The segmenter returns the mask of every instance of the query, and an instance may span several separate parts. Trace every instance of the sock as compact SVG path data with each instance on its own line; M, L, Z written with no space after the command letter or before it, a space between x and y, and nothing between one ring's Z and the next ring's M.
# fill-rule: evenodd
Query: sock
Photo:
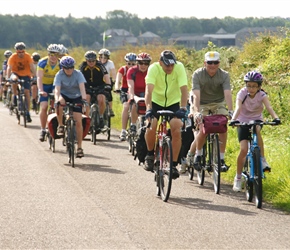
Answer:
M236 179L241 179L242 175L240 174L236 174Z
M154 149L152 150L147 152L147 155L154 155Z
M197 148L196 153L196 155L199 156L202 154L202 149L198 150Z
M225 153L220 153L220 159L224 159L224 157Z
M173 167L175 167L179 164L178 163L177 161L173 161Z

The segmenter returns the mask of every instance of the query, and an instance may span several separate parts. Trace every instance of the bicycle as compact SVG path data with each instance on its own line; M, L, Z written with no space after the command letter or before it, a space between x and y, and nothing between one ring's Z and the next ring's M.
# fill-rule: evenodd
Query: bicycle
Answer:
M12 80L10 78L9 82L13 84L17 84L18 85L17 96L17 104L16 108L12 102L11 103L9 111L10 109L10 114L15 113L18 121L18 124L20 124L20 119L22 115L23 117L23 121L24 127L27 127L27 115L28 111L26 99L24 91L24 88L23 83L26 82L22 79L16 78L18 79Z
M154 179L156 183L157 189L156 195L161 197L164 202L168 201L170 195L172 183L173 165L173 154L172 150L171 137L167 128L169 122L171 118L175 116L174 112L167 110L160 110L156 112L160 115L161 122L158 125L156 136L156 141L154 151L155 158L154 167L154 174L155 172ZM149 123L147 127L150 129L151 124Z
M52 150L53 154L55 151L55 140L61 138L56 134L57 126L57 121L54 104L54 93L48 93L49 98L49 102L47 114L48 114L47 125L46 131L45 140L47 140L49 145L49 149Z
M66 146L66 150L68 154L68 162L72 165L70 166L74 167L75 151L76 135L76 121L74 120L73 113L73 107L82 106L84 104L66 102L64 113L65 120L64 124L64 128L63 145Z
M206 129L207 124L205 121L206 118L208 118L212 121L209 122L215 125L208 131L206 131L207 135L205 144L203 146L203 153L200 160L198 170L196 170L197 180L199 185L204 185L205 174L206 170L210 175L212 175L214 190L216 194L220 194L221 161L220 156L220 148L219 133L225 133L227 129L227 117L223 115L213 114L210 110L209 115L204 117L204 128ZM194 173L194 168L191 164L188 169L189 179L192 180Z
M134 96L134 99L130 102L129 114L128 124L127 135L127 140L129 144L129 151L134 157L136 150L136 143L138 136L138 130L139 132L141 128L145 126L145 115L146 111L145 98L143 97ZM136 123L136 131L131 131L130 124L131 126L131 116L132 106L135 102L136 105L136 108L138 116Z
M255 204L257 208L262 208L263 191L262 184L262 180L266 178L264 173L262 164L261 159L260 148L258 145L258 140L256 130L256 126L269 125L278 125L274 122L270 122L266 121L267 122L257 121L251 121L248 123L244 123L228 124L231 126L241 126L248 127L250 132L249 144L248 151L242 173L242 176L244 180L244 185L246 196L247 202L252 202L254 195L255 197Z
M89 114L91 121L90 127L91 135L91 140L95 146L96 143L96 139L97 135L98 134L102 133L107 135L107 140L110 140L111 128L111 119L110 115L109 104L106 93L107 88L108 89L112 90L111 89L110 85L109 87L105 86L106 87L99 87L93 88L95 87L90 87L89 91L91 94L91 103L92 103L90 111L90 116ZM99 108L97 100L97 95L99 94L104 94L106 97L106 106L104 114L103 113L104 128L100 128L100 121Z

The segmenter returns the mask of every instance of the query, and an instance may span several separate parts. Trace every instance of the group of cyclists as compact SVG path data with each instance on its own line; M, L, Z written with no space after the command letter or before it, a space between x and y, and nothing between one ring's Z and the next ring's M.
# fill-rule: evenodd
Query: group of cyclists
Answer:
M6 59L1 73L2 81L16 77L24 80L24 84L26 99L30 108L30 92L31 92L33 106L37 101L41 104L39 113L41 128L39 140L44 142L47 125L47 114L49 93L54 92L58 120L57 135L63 137L64 131L62 108L67 102L72 102L80 105L73 108L76 123L77 143L77 157L83 157L82 138L83 140L82 114L90 115L91 87L101 87L96 99L98 103L101 129L104 125L103 118L106 105L106 97L109 102L110 110L110 116L115 116L112 107L112 88L115 83L115 91L120 93L120 100L122 104L122 129L119 137L121 141L126 141L130 104L131 106L131 123L129 128L132 133L136 133L136 123L138 115L134 101L134 95L145 99L146 109L145 120L152 125L146 129L145 138L147 149L147 153L143 167L147 171L153 172L155 158L154 149L156 138L156 131L159 117L157 110L169 110L174 112L175 116L169 121L172 144L173 174L173 179L177 178L191 165L199 172L201 165L202 150L207 135L203 131L203 117L209 113L227 115L233 125L236 121L246 122L253 120L263 120L262 113L264 105L277 124L281 123L277 115L272 108L266 93L261 88L263 77L259 72L253 71L248 72L244 78L246 86L239 91L236 100L236 107L234 111L229 73L220 68L220 54L216 51L210 51L205 54L203 67L195 70L192 76L192 89L188 92L188 81L185 67L170 50L162 51L158 61L151 63L152 59L148 53L144 52L137 54L130 52L124 56L125 64L116 71L114 63L110 59L110 51L104 48L97 52L90 50L85 53L84 60L76 70L76 60L68 55L68 51L63 45L51 44L47 47L47 56L41 58L38 52L30 55L25 51L26 45L22 42L17 42L14 47L17 52L5 51L4 55ZM248 131L238 128L238 137L240 144L240 151L237 161L237 173L234 180L233 191L241 191L241 167L246 158ZM182 145L181 129L183 125L183 120L188 116L193 118L192 131L194 138L187 152L185 161L180 162L180 152ZM221 171L225 172L230 168L225 162L227 132L220 134L220 149ZM263 169L271 170L264 156L263 142L259 128L258 133L259 145L261 149ZM13 103L17 106L17 85L13 85ZM32 122L28 108L27 121ZM190 106L190 111L188 115L188 102ZM81 105L86 105L85 112ZM178 171L178 164L182 165ZM3 91L5 97L5 87Z

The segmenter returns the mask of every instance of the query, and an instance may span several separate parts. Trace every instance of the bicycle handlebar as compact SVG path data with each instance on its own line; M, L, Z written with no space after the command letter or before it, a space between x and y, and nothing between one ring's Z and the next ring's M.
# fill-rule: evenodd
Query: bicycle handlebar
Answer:
M271 122L267 121L263 122L259 121L252 121L248 122L236 123L232 124L230 123L227 125L234 127L243 126L247 126L262 125L270 125L274 126L276 125L281 125L276 123L277 122Z

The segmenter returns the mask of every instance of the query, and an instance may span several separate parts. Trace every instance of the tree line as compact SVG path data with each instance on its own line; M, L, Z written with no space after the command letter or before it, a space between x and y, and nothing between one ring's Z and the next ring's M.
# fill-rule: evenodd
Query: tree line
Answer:
M158 35L165 41L174 33L206 34L215 33L221 28L230 33L234 33L243 28L250 27L290 27L290 19L277 17L273 18L256 18L250 17L243 19L239 19L231 17L206 19L198 19L194 17L188 18L180 18L158 17L151 19L141 19L135 14L120 10L107 12L106 18L99 17L91 18L75 18L70 15L64 18L49 15L45 15L40 17L29 15L0 15L0 48L12 48L16 42L21 41L25 42L28 47L41 48L45 47L51 43L59 43L63 44L67 47L76 46L90 46L95 42L102 44L102 37L101 33L108 29L124 29L130 31L135 37L147 31L150 31Z

